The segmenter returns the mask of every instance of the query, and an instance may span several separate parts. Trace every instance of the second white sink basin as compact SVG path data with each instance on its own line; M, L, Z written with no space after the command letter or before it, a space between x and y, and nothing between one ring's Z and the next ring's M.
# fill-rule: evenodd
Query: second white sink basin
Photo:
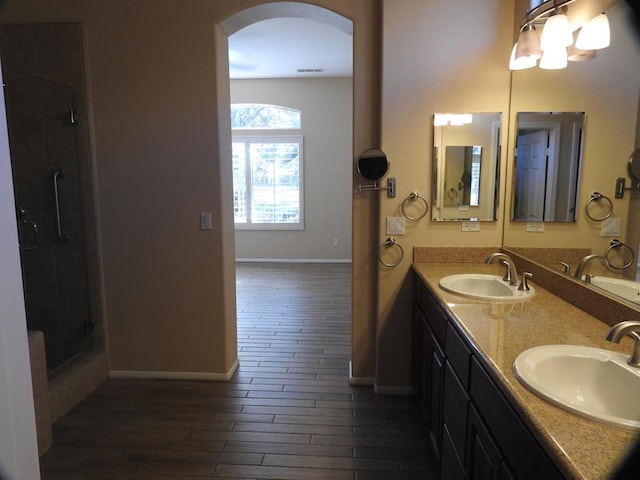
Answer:
M514 363L514 372L519 381L534 393L555 405L599 422L627 429L636 430L640 428L640 369L631 367L626 363L629 356L616 352L592 347L568 345L546 345L529 349L519 354Z
M599 287L623 298L630 301L640 304L640 283L629 280L604 276L592 276L590 281L592 285Z
M440 287L450 292L467 297L482 300L494 302L513 302L526 300L530 298L534 295L534 290L531 286L529 291L522 291L518 290L518 286L511 286L507 282L503 281L501 276L484 274L456 274L441 278L439 282Z

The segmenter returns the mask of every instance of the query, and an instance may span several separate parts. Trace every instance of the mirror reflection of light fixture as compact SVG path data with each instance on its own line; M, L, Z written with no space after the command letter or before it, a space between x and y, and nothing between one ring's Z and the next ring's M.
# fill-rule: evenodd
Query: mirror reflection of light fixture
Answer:
M564 14L560 13L556 9L556 13L549 17L545 22L540 41L540 47L543 52L550 49L556 50L560 47L567 47L573 44L573 37L571 28L567 16Z
M595 50L607 47L610 41L610 32L608 19L604 13L598 15L584 24L579 30L573 31L578 25L571 25L566 14L574 0L548 0L527 11L516 43L511 53L509 64L510 70L519 70L538 66L544 69L558 69L567 67L567 60L574 61L581 61L595 58L596 54ZM534 24L543 25L542 34L538 36Z
M585 50L595 50L605 48L610 45L610 30L608 18L604 13L602 13L593 18L582 27L576 41L576 47Z
M542 69L561 69L566 68L568 59L567 54L567 47L560 45L555 45L552 47L548 47L544 52L540 61L539 67Z
M587 50L579 48L574 41L574 44L568 47L567 52L567 60L574 62L588 60L593 59L596 55L596 50L590 49ZM575 39L578 35L577 30L574 34Z
M509 70L519 70L531 68L536 66L537 62L536 58L532 56L522 56L516 59L517 46L519 45L516 43L513 48L512 51L509 64Z
M524 29L519 33L517 44L516 42L515 55L516 59L519 59L523 57L529 57L529 59L537 60L541 57L542 53L540 46L540 38L534 26L529 23L528 22Z

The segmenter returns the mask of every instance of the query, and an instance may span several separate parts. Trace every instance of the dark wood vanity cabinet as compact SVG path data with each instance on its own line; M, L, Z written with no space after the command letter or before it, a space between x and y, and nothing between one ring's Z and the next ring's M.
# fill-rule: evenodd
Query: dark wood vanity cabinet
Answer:
M416 274L414 278L412 376L421 411L434 452L439 460L442 480L470 480L563 479L561 473L501 392L483 365L480 357L467 342L459 328Z

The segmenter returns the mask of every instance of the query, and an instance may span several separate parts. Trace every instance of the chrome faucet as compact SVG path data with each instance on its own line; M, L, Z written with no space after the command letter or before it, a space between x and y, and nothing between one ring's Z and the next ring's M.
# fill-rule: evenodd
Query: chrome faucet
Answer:
M607 334L606 338L607 340L615 343L619 343L623 336L628 335L634 340L634 348L632 353L627 362L632 367L640 368L640 333L640 321L624 321L619 323L618 323L611 328Z
M592 254L584 257L580 262L575 272L574 276L578 279L582 279L582 275L586 265L590 261L594 259L599 259L605 267L608 266L608 262L605 257L600 255Z
M502 280L509 282L510 285L518 285L518 277L517 270L515 264L511 258L507 255L503 253L498 252L492 254L486 259L485 263L490 264L499 259L506 268L505 274Z

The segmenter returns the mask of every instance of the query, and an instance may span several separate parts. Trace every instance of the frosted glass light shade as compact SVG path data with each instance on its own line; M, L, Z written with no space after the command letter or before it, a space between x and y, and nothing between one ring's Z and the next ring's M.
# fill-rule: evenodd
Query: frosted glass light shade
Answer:
M567 47L573 43L573 36L567 16L563 14L557 14L551 16L546 20L540 40L540 49L545 52L556 47Z
M516 52L517 48L517 42L513 48L511 54L509 65L509 70L520 70L535 67L537 62L535 57L528 56L523 56L517 59L515 57Z
M573 45L569 46L567 50L567 55L568 61L576 62L588 60L592 59L596 57L596 50L584 50L577 47L576 43ZM574 32L574 38L576 38L579 32Z
M576 47L577 47L583 50L595 50L605 48L610 45L610 28L608 19L605 14L600 14L593 18L582 27L576 41Z
M545 50L540 61L539 67L542 69L561 69L567 67L567 51L566 47L562 46L557 46L554 48L550 48Z
M542 56L542 52L540 46L540 38L534 26L530 26L521 31L518 38L516 51L515 52L515 58L519 59L522 57L533 57L538 60Z

